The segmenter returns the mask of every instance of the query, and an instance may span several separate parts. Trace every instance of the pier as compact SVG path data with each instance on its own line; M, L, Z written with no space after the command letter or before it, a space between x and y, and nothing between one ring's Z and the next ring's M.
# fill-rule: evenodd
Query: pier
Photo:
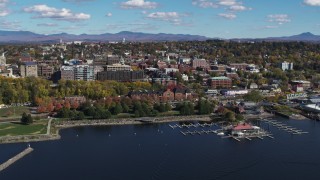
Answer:
M169 127L173 128L172 129L178 128L182 129L180 128L191 128L204 127L202 128L207 127L211 127L218 124L214 123L204 123L202 124L198 123L194 124L190 123L191 124L186 124L178 125L180 124L170 125L169 123Z
M11 165L13 164L20 159L27 155L33 151L33 147L32 149L29 145L29 147L22 151L22 152L11 158L7 161L0 165L0 172L7 168Z
M286 132L294 135L298 135L307 134L308 132L301 130L278 121L270 119L261 119L260 121L264 122L278 128L280 130L282 130Z

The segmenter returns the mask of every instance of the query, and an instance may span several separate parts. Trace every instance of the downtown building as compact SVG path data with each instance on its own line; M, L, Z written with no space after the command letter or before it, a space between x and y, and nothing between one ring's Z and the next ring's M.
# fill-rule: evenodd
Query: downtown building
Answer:
M104 67L104 71L100 72L97 73L97 80L101 81L110 80L122 82L123 82L142 81L144 78L144 71L132 71L131 66L127 65L116 64L112 65L108 65Z
M221 77L213 77L208 80L208 84L212 87L210 88L231 88L232 86L232 80L230 78L223 76L219 76Z
M68 80L77 80L90 81L94 80L94 66L86 65L76 65L72 66L62 66L61 69L61 79Z

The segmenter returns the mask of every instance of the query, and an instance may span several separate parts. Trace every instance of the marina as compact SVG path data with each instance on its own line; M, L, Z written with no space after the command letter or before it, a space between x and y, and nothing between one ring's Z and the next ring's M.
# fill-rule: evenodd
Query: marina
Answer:
M181 130L180 133L185 136L190 135L192 136L197 135L205 135L214 134L222 137L223 138L231 138L237 141L240 141L244 139L250 141L255 138L262 140L266 137L270 138L274 138L271 133L256 126L252 126L251 124L246 123L240 124L233 126L220 126L216 123L211 122L213 123L206 123L202 124L198 123L182 124L183 125L177 124L173 125L169 124L169 125L172 129L179 128L194 128L194 130L189 130L185 131ZM305 133L297 130L294 132L299 133ZM214 126L218 128L219 129L211 129ZM200 128L204 128L206 127L210 129L199 129Z
M286 132L291 134L296 135L308 134L310 132L304 131L299 129L288 125L284 123L280 122L276 120L268 119L261 119L260 121L264 122L277 128L280 130L282 130Z
M191 128L204 127L208 127L217 126L217 124L215 123L204 123L202 124L198 123L192 124L194 123L191 123L187 124L181 124L183 125L177 124L173 125L169 124L169 126L173 129L178 128L182 129L180 128Z

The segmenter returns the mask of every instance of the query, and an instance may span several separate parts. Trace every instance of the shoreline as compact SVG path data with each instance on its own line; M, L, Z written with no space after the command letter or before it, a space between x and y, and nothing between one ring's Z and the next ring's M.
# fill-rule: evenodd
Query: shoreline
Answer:
M22 143L33 142L40 142L44 141L57 140L61 139L60 131L64 129L78 127L101 126L114 126L131 125L154 124L166 123L175 122L181 122L196 121L207 122L212 121L209 115L193 115L189 116L177 116L155 117L132 118L114 119L88 120L64 120L56 122L57 121L52 121L51 125L51 129L55 129L55 133L46 134L30 135L8 136L4 136L0 137L0 144ZM273 117L274 115L267 113L262 114L264 115L248 115L247 118L248 120L257 119L261 117L265 118L268 117ZM151 121L144 121L144 119L154 119Z
M211 121L210 115L195 115L191 116L174 116L160 117L154 118L156 117L143 117L146 118L152 118L156 120L148 122L143 122L139 121L139 118L135 118L113 119L90 120L82 120L78 121L74 120L55 122L54 120L51 125L54 130L55 128L55 133L46 134L30 135L8 136L4 136L0 137L0 144L22 143L33 142L40 142L44 141L57 140L61 139L60 130L77 127L101 126L113 126L132 125L153 124L174 122L189 121L199 121L206 122Z

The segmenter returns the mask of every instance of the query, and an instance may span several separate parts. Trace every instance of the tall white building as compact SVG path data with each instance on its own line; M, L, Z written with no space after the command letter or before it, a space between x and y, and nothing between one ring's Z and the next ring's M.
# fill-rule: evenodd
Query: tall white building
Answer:
M282 65L280 65L282 70L284 71L289 70L293 70L293 63L290 63L285 61L280 64Z
M6 61L5 52L1 54L3 55L1 56L0 57L0 66L1 64L4 65L6 64Z

